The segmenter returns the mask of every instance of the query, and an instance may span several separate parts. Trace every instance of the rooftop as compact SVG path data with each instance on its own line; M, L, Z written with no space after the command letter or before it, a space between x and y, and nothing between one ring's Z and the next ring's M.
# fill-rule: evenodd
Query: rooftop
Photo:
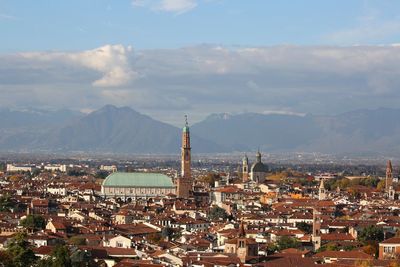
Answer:
M128 173L116 172L109 175L103 182L103 186L110 187L142 187L169 187L173 188L175 187L173 183L171 178L163 174L157 173Z

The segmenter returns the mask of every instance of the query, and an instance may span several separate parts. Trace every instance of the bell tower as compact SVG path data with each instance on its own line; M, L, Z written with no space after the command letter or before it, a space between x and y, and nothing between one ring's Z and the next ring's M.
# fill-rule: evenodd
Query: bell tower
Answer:
M242 180L243 182L247 182L249 179L249 167L248 158L246 154L242 160Z
M388 160L387 163L386 170L385 187L385 191L388 192L393 183L392 169L392 165L391 160Z
M190 194L191 186L192 188L191 165L191 154L190 137L190 133L188 124L187 115L185 115L185 126L183 127L182 136L181 160L181 176L177 180L177 191L178 197L183 198L188 198Z
M181 177L183 178L190 179L191 177L191 154L190 137L190 133L188 124L187 115L185 115L185 125L183 129L182 136L181 160Z
M318 195L319 200L325 200L326 198L326 191L324 183L324 179L322 177L321 180L319 188L319 197Z
M314 208L313 211L313 219L312 238L312 242L314 250L315 251L317 251L321 246L321 215L322 217L321 211L320 211L316 208Z

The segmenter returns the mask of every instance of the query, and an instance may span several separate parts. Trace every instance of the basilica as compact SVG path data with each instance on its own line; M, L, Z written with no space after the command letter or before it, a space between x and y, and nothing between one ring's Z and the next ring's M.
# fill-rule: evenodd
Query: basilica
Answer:
M190 133L186 116L185 125L182 131L181 164L181 176L177 178L175 182L169 177L163 174L157 173L123 172L115 172L109 175L103 182L101 187L101 191L104 198L112 198L127 201L139 199L147 199L157 197L165 197L169 195L175 195L179 198L189 198L192 194L192 188L193 182L191 174L191 156Z
M247 155L243 158L242 163L242 178L243 182L254 181L252 182L259 183L263 183L266 179L266 175L269 170L267 165L263 164L261 160L262 155L261 154L259 150L256 155L256 162L253 163L251 167L249 173L249 163Z

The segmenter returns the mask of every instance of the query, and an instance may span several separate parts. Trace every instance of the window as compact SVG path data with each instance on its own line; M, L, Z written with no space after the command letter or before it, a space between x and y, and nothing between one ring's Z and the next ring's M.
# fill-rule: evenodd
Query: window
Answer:
M120 248L123 247L123 243L119 242L118 243L117 241L116 246Z
M239 241L239 248L244 248L245 246L245 242L243 241Z
M384 248L384 252L387 253L393 253L395 251L395 247L393 247L385 246Z

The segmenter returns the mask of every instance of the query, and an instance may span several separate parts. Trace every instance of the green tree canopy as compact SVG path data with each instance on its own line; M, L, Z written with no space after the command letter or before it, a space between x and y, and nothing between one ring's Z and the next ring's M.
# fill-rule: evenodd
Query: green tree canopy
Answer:
M228 214L227 213L224 209L217 206L215 206L211 208L208 215L209 219L213 221L216 220L226 220L228 218Z
M46 224L45 220L42 216L38 215L28 215L28 216L20 221L20 225L30 230L41 230L45 228Z
M35 267L61 267L59 266L68 267L72 267L72 263L70 255L68 248L64 245L57 245L52 252L50 256L42 259L38 261Z
M296 223L296 227L300 230L307 234L311 234L312 230L312 225L305 222L298 222L300 223Z
M21 267L24 267L33 266L37 259L33 251L30 247L30 243L26 240L27 236L23 233L18 233L11 241L8 246L7 245L6 251L10 256L12 259L12 265L9 266Z
M301 245L297 238L290 237L288 236L283 236L281 237L280 237L277 243L279 250L283 250L289 248L297 248Z
M14 204L11 199L9 195L5 195L0 197L0 210L1 212L10 211L14 206Z
M174 230L170 227L164 227L161 232L162 237L165 238L171 238L173 236L174 232Z
M364 244L365 245L371 244L375 244L380 242L384 240L384 234L383 229L374 225L370 225L362 229L358 235L358 240Z

